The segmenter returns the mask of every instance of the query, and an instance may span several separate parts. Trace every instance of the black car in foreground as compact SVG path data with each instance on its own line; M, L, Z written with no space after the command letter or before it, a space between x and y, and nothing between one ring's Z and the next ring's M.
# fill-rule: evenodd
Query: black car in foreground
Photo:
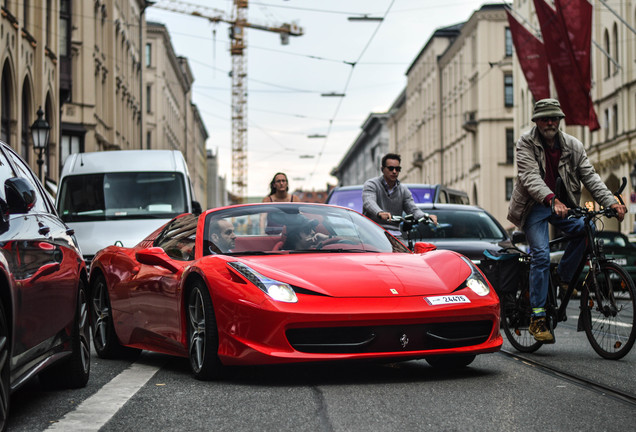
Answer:
M0 431L6 430L11 393L34 377L39 376L40 383L48 387L76 388L85 386L89 378L90 362L90 336L88 310L87 275L84 261L72 232L59 218L52 202L39 181L24 161L5 143L0 142L0 394Z

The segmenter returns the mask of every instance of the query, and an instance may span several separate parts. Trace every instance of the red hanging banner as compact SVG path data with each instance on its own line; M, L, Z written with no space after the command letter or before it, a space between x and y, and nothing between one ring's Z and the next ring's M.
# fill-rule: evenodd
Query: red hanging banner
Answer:
M563 20L559 16L544 0L534 0L535 8L540 25L546 53L561 106L566 116L565 121L567 125L586 125L593 131L600 128L599 124L593 109L593 105L589 93L589 86L585 85L571 45L570 39ZM580 39L578 33L574 37L578 41Z
M529 88L535 100L538 100L550 97L549 80L549 75L545 49L542 42L523 26L506 10L511 36L520 65Z

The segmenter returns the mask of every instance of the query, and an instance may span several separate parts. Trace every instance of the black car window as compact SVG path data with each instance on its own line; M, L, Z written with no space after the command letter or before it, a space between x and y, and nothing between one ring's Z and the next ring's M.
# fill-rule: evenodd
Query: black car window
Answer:
M44 196L41 189L38 187L38 183L35 178L30 169L18 156L12 153L9 153L9 158L10 156L17 167L19 176L27 180L31 185L35 191L36 196L36 200L34 205L33 210L39 213L47 213L52 211L47 206L47 200Z
M194 254L198 217L192 214L188 214L177 218L168 223L154 242L154 246L162 248L166 253L170 257L177 260L188 261L194 259Z

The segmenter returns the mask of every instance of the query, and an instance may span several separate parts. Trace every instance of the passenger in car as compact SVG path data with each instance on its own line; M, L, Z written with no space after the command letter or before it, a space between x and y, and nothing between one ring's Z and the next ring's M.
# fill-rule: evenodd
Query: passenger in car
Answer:
M317 248L322 241L326 240L330 237L323 233L316 232L316 228L319 222L314 219L308 219L303 217L295 223L286 225L286 238L281 249L288 250L305 250Z

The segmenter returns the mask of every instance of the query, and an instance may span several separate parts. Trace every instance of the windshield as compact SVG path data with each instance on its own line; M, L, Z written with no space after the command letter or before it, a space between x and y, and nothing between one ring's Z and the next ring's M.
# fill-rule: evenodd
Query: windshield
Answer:
M170 172L128 172L124 173L107 173L71 176L66 177L61 185L58 211L65 222L155 218L170 218L187 211L186 193L184 179L180 173Z
M406 247L370 220L350 210L320 205L296 204L261 204L241 206L209 213L206 217L204 237L204 254L221 253L231 255L297 253L376 252L410 252Z
M412 238L416 241L439 240L451 240L451 241L472 239L485 240L494 240L501 241L506 239L506 233L496 220L484 211L472 209L465 210L451 209L430 209L422 208L423 211L437 216L438 226L434 227L426 224L421 224L416 227L412 233Z

